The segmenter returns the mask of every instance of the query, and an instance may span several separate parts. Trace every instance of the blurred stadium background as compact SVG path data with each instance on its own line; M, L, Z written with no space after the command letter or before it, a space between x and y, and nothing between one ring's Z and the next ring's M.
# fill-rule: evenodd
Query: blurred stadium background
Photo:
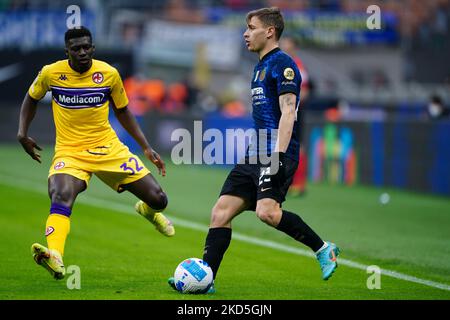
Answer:
M450 181L450 59L450 0L389 0L385 1L325 0L180 0L171 1L103 0L86 1L0 0L0 141L5 159L25 158L16 163L29 163L16 142L16 136L20 104L27 89L42 66L65 58L63 36L66 29L67 7L76 3L81 9L81 23L93 31L97 59L104 60L118 68L122 76L130 102L129 107L136 116L155 149L164 155L167 163L174 143L170 138L174 128L185 128L193 132L193 120L203 120L203 129L250 128L252 124L250 115L251 99L249 84L257 57L245 48L242 35L245 29L245 14L250 10L265 6L279 6L287 21L283 37L291 39L292 54L301 59L305 79L301 111L304 168L308 179L306 197L295 200L300 209L317 192L326 193L333 189L348 202L359 203L355 198L359 191L344 193L343 188L369 187L375 194L403 192L404 199L427 195L432 197L417 206L418 226L430 213L426 208L439 215L432 228L420 231L430 235L435 232L436 243L443 241L441 253L447 258L441 265L438 252L415 270L416 274L426 276L426 268L436 268L435 280L448 282L449 261L448 236ZM40 144L51 145L55 141L49 95L41 103L30 133ZM218 180L209 192L207 206L199 208L203 217L192 217L207 225L209 211L226 173L211 172ZM381 8L381 30L368 30L366 20L370 15L365 10L374 3ZM184 179L166 184L173 194L169 196L179 213L186 195L177 193L176 188ZM132 150L139 152L135 142L111 119L120 137ZM349 253L370 249L369 239L376 241L373 235L360 242L367 244L349 249ZM398 215L408 219L408 207L396 207ZM310 217L314 223L329 231L319 217ZM401 241L402 223L398 222L399 228L391 230ZM18 152L12 156L9 145L13 143ZM412 264L408 259L398 256L399 261ZM45 183L45 167L40 178ZM388 202L390 198L382 197L381 202ZM171 167L180 175L184 171ZM349 213L348 225L354 220ZM422 253L428 252L424 243ZM4 167L1 172L8 175Z
M14 142L19 105L25 91L42 65L64 58L63 37L69 15L65 11L70 4L78 4L81 10L81 23L93 29L97 49L96 56L116 66L122 74L130 101L130 107L140 120L155 145L163 154L171 150L170 132L177 127L191 128L193 119L204 120L204 128L247 127L251 125L249 114L251 105L248 84L256 58L254 54L247 52L242 40L246 11L263 6L279 6L287 19L284 37L294 39L296 46L294 52L302 61L308 75L303 92L309 91L308 97L303 94L304 144L308 161L308 177L315 181L323 180L351 184L356 182L380 186L387 185L418 191L450 195L450 153L445 137L449 137L450 65L449 1L355 1L351 0L293 1L222 0L134 1L2 1L0 7L0 88L2 95L1 141ZM49 115L39 116L33 127L40 143L51 143L53 139ZM382 29L370 31L365 24L369 14L365 11L370 4L377 4L381 8ZM123 133L118 132L133 148L137 147ZM45 112L50 112L50 108L40 108Z

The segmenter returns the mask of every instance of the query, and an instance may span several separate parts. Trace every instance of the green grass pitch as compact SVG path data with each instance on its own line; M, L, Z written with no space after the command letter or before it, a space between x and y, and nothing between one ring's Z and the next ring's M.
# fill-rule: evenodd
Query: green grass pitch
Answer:
M235 238L231 244L220 269L216 284L217 294L203 296L181 295L169 288L166 282L180 261L189 257L201 257L211 210L228 170L211 167L169 165L167 178L156 176L170 198L166 214L177 222L175 238L162 237L146 220L134 213L135 198L129 193L117 194L94 177L88 189L78 199L72 214L71 232L66 245L65 264L79 266L81 273L81 289L67 289L66 280L56 281L32 260L30 247L33 242L45 243L44 229L50 203L46 193L47 185L46 179L53 149L48 145L43 152L43 165L33 161L19 146L3 145L0 149L0 223L2 230L0 237L1 272L0 277L0 299L177 299L245 299L294 300L303 299L450 299L450 199L395 190L360 186L350 187L310 184L305 198L288 197L285 208L299 214L326 240L335 241L342 249L341 258L365 265L372 265L443 285L446 290L384 275L381 276L381 289L369 290L365 284L370 275L364 270L341 264L329 282L322 281L318 264L313 258ZM279 244L285 247L307 249L306 247L260 222L252 212L244 212L232 222L235 234ZM389 192L392 200L386 205L380 204L379 197L382 192ZM153 166L146 160L149 169L154 170Z

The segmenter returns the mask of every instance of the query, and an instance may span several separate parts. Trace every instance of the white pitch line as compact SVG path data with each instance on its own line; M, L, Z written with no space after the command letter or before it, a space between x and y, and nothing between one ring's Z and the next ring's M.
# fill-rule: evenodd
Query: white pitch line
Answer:
M237 240L281 251L308 257L315 258L315 254L307 250L287 245L277 243L273 241L261 239L256 237L249 236L233 231L232 237ZM84 194L80 194L76 201L80 203L101 208L107 208L113 211L133 215L137 215L134 211L132 205L126 205L120 202L105 200ZM433 281L419 278L391 270L381 269L381 274L404 281L416 283L435 288L450 291L450 285L443 283ZM30 190L38 193L47 195L47 190L40 187L37 187L28 179L11 176L0 173L0 184ZM171 220L177 225L190 229L207 233L209 227L198 223L171 216ZM361 270L366 271L369 266L347 259L339 258L339 264ZM15 183L10 183L11 179Z

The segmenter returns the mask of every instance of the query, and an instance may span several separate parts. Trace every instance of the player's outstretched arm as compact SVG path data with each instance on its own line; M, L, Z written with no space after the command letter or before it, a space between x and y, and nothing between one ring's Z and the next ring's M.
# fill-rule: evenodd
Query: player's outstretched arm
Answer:
M30 97L31 96L27 93L22 103L20 112L19 125L17 136L18 141L19 141L26 152L35 160L41 163L40 154L36 150L42 150L31 137L28 136L28 130L31 123L36 113L37 105L38 101Z
M166 174L165 164L158 153L151 148L133 114L129 111L127 107L122 108L118 109L115 106L113 101L111 101L112 106L114 111L117 118L121 124L130 135L136 140L143 150L146 157L158 168L159 172L163 176L167 175Z

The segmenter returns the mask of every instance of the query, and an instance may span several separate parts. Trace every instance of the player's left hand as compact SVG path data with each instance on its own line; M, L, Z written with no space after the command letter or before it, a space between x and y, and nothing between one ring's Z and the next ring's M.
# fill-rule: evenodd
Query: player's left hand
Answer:
M163 178L166 174L166 170L164 161L162 159L159 154L150 147L145 149L144 148L144 153L147 158L153 163L155 164L159 171L159 174L162 174Z

